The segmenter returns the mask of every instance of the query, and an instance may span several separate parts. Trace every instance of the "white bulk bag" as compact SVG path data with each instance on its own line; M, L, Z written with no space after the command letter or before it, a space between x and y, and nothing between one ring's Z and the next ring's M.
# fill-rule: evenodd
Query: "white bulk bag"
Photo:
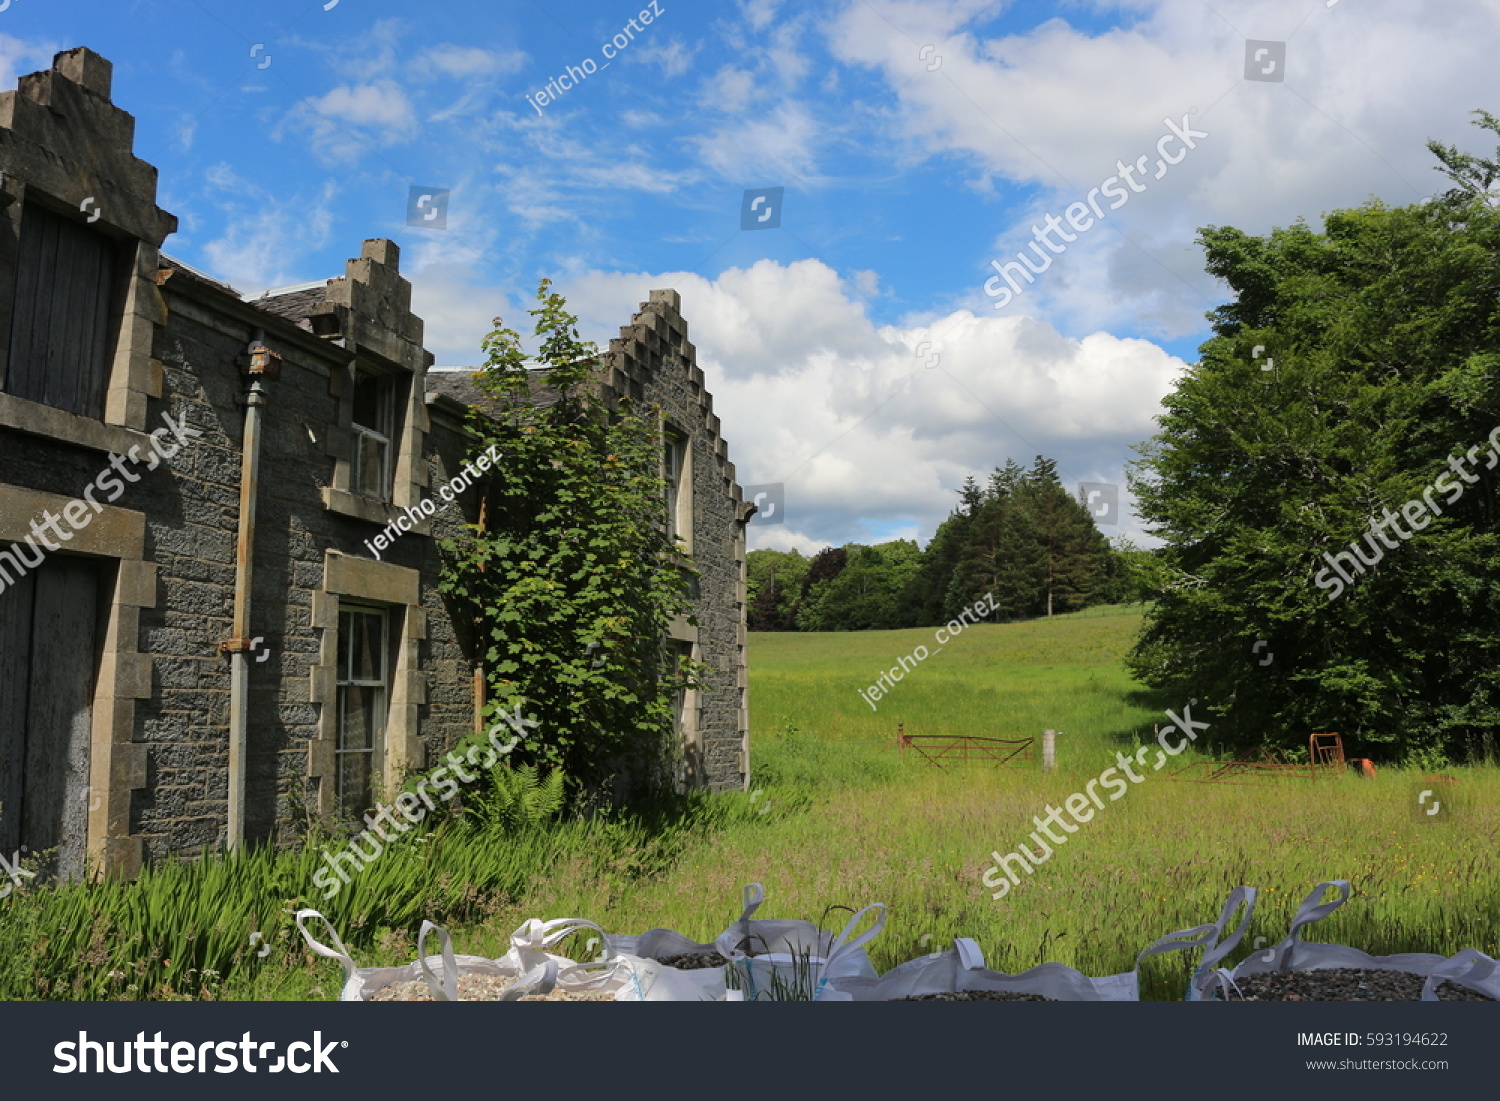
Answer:
M555 986L562 992L595 992L613 995L615 1001L723 1001L725 994L723 967L692 971L680 970L617 948L616 944L644 939L606 935L597 924L581 919L560 919L544 923L535 919L524 924L511 938L512 948L506 959L519 969L535 968L543 958L560 960ZM548 950L571 934L586 929L596 931L604 947L600 960L576 964L551 955Z
M1434 953L1405 953L1376 957L1345 945L1308 943L1301 940L1301 928L1335 913L1350 897L1350 883L1345 880L1332 880L1319 883L1301 904L1290 925L1288 936L1276 946L1255 952L1231 971L1222 968L1197 974L1188 1000L1218 1000L1211 995L1216 987L1224 1000L1236 1000L1236 979L1271 972L1340 968L1402 971L1427 978L1420 1000L1437 1001L1435 988L1444 978L1492 997L1500 998L1500 980L1495 973L1495 961L1471 948L1448 958ZM1321 901L1329 889L1338 889L1339 897L1329 903Z
M418 980L424 980L436 1001L457 1000L456 982L459 974L478 974L518 978L517 982L503 994L499 1000L515 1000L529 993L546 993L552 989L562 963L571 966L572 962L555 958L533 959L529 968L522 968L518 962L498 961L475 956L455 956L448 933L430 922L424 921L419 932L417 960L407 965L382 968L358 968L327 918L315 909L304 909L296 913L295 920L309 947L318 955L340 961L344 971L344 982L339 1001L368 1001L379 990L392 985ZM322 922L333 947L323 944L309 932L306 922L313 917ZM428 957L425 950L428 933L438 932L441 943L441 956ZM443 968L445 978L439 983L428 966L435 962Z
M607 935L604 940L611 948L635 961L645 1000L745 1000L746 993L754 993L750 1000L765 1000L775 974L785 984L793 982L803 960L816 971L812 986L830 975L873 977L877 974L862 946L878 932L883 920L857 943L843 942L836 957L833 953L839 938L807 920L752 918L765 899L764 886L754 882L744 887L741 916L710 943L698 942L668 928L655 928L638 935ZM726 990L724 968L681 970L656 962L689 953L717 953L740 967L741 990ZM761 961L754 967L747 964L752 957Z
M835 938L808 922L785 922L790 927L763 939L770 950L750 954L731 947L730 933L720 938L721 950L731 959L727 967L734 970L740 988L728 992L728 1001L772 1001L785 992L805 993L810 1001L848 1001L851 996L840 991L840 982L876 978L877 974L863 947L882 931L886 917L884 903L873 903L854 914ZM856 936L853 931L870 911L878 911L872 926ZM778 924L768 921L749 924L763 926Z
M672 967L658 961L692 953L718 953L716 943L697 942L671 929L655 928L639 935L608 934L603 938L606 945L623 957L630 959L634 967L642 1001L724 1001L726 996L724 967L685 970Z

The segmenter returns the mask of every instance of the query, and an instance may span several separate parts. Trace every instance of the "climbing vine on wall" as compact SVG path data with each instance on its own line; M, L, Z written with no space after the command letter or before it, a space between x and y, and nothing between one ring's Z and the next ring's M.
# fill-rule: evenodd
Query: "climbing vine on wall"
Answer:
M475 458L498 445L482 524L468 525L461 536L444 542L443 592L472 610L488 687L487 726L520 700L524 714L537 722L510 756L513 764L551 764L564 769L575 797L587 802L619 801L661 786L672 774L676 744L675 696L705 671L698 663L677 661L665 646L668 626L679 615L693 621L689 589L694 570L667 535L659 408L634 409L626 398L612 408L597 392L598 348L578 338L576 318L545 278L538 286L535 331L540 346L529 371L519 334L498 319L482 345L488 359L474 379L492 403L487 411L471 410Z

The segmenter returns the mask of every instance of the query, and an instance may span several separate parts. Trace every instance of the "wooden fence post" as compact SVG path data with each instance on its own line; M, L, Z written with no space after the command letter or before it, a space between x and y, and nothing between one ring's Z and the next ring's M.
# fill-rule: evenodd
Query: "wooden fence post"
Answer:
M1055 742L1056 734L1054 730L1048 729L1043 732L1042 753L1042 769L1045 774L1054 770L1055 764Z

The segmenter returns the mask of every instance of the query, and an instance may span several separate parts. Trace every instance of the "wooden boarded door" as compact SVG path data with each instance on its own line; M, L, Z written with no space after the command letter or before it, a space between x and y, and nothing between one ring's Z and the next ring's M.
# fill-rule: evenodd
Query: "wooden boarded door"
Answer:
M47 866L65 880L83 876L86 864L92 700L98 667L102 588L100 565L89 559L55 555L0 593L0 853L29 855L56 850Z

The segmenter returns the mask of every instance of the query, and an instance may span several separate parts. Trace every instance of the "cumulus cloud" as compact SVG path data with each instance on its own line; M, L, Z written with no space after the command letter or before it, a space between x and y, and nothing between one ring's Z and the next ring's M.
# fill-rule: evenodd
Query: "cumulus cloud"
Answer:
M417 118L415 109L404 89L392 79L383 79L367 83L339 85L322 96L305 99L289 112L281 130L289 127L307 134L311 151L322 162L330 165L353 160L369 150L393 145L410 138L416 130Z
M1034 220L1071 202L1153 146L1168 118L1179 120L1196 108L1197 127L1212 134L1172 174L1133 199L1104 233L1098 228L1028 296L1028 305L1073 330L1126 324L1174 337L1199 325L1206 287L1188 243L1203 224L1233 224L1261 233L1296 216L1359 204L1375 192L1409 203L1440 188L1424 143L1428 137L1467 142L1465 113L1493 96L1488 59L1500 43L1500 9L1484 3L1413 7L1395 0L1293 12L1269 0L1237 6L1231 20L1198 0L1146 0L1129 23L1097 34L1058 17L1018 34L987 33L995 6L978 0L849 0L830 27L830 47L839 59L879 74L895 104L886 133L916 159L953 158L967 169L970 187L1013 196L1018 185L1031 191L1019 211L996 210L994 255L1014 255ZM1248 38L1287 42L1284 82L1245 81L1245 44Z
M1073 340L1029 316L980 316L963 309L918 324L877 326L869 320L855 290L819 260L787 264L765 261L709 279L690 273L584 273L560 286L591 337L604 345L656 287L676 286L741 485L784 482L788 525L751 527L756 546L808 549L902 529L928 537L957 501L954 493L968 473L982 477L1009 457L1028 465L1037 453L1056 458L1070 490L1080 481L1104 481L1123 486L1122 463L1131 445L1151 435L1160 403L1185 365L1148 341L1097 333Z

